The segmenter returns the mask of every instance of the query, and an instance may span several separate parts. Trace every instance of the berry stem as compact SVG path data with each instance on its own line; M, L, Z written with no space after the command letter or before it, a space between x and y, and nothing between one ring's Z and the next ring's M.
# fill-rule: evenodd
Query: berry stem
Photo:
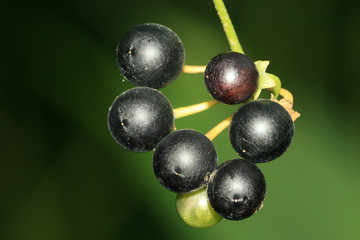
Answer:
M203 102L201 103L188 106L184 107L177 108L173 110L175 119L181 118L184 117L201 112L210 108L219 103L219 102L215 100L211 100L209 101Z
M208 132L207 131L206 135L210 140L212 140L218 135L226 128L229 126L233 115L230 116L221 122Z
M276 102L283 106L289 113L293 121L293 122L298 118L299 118L301 114L293 109L293 96L291 92L283 88L280 88L279 94L283 97L281 100L277 101L276 99L272 98L271 100Z
M236 33L230 18L228 14L225 6L223 0L213 0L216 9L226 35L231 49L232 51L241 53L245 55L244 51L239 41Z
M196 66L188 65L184 65L183 70L181 70L185 73L191 73L189 74L197 73L201 73L205 72L206 66Z
M281 88L279 92L280 95L284 98L292 103L293 103L293 96L290 91L287 90L283 88Z

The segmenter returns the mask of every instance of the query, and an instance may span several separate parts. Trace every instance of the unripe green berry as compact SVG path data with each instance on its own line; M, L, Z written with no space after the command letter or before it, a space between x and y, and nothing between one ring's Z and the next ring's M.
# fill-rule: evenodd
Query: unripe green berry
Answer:
M196 192L187 193L183 193L177 194L176 201L176 208L179 215L182 220L187 224L192 227L197 228L207 228L212 226L219 222L223 218L215 212L212 208L209 202L207 194L207 189L206 187Z

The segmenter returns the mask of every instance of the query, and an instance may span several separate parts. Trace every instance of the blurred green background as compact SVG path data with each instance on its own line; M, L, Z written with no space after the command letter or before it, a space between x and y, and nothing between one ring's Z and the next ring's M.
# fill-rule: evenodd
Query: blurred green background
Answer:
M131 27L144 22L160 23L173 29L183 41L186 51L186 64L205 65L214 56L230 49L211 1L112 0L103 2L87 0L35 1L12 1L0 3L0 25L1 29L0 64L1 77L0 96L1 141L0 180L0 240L99 240L110 240L143 238L174 239L360 239L360 179L359 112L360 102L357 96L360 86L358 65L360 50L360 26L359 1L322 0L226 1L228 10L247 55L254 60L271 60L268 71L280 77L284 87L292 91L295 98L295 109L303 115L296 121L296 132L292 145L285 154L275 161L259 165L267 180L267 195L264 208L252 217L238 222L223 220L212 228L203 230L193 229L184 224L177 215L175 208L175 195L164 189L154 177L151 164L152 153L137 154L126 151L115 143L107 130L107 111L115 97L133 86L122 79L115 60L115 48L120 39ZM178 80L162 90L175 108L209 100L210 96L205 89L202 74L181 74ZM200 114L177 120L177 128L193 128L205 133L239 107L220 105ZM221 162L237 157L224 130L214 141Z

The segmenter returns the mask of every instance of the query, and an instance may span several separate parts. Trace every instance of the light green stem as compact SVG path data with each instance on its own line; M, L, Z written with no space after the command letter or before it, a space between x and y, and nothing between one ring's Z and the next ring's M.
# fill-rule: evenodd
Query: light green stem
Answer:
M232 51L237 52L244 54L245 54L238 39L237 35L233 26L230 18L228 14L225 6L223 0L213 0L216 9L222 24L229 43Z

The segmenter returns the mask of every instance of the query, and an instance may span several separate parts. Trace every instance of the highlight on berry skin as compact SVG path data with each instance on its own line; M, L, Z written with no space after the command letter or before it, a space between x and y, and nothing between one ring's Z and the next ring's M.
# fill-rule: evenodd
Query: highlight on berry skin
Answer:
M238 104L246 101L254 94L258 87L259 74L253 61L243 54L235 52L226 52L218 55L211 59L206 68L204 75L205 84L209 92L214 99L226 104Z
M182 43L179 37L172 30L165 26L154 23L145 23L132 28L121 40L118 45L116 52L118 65L121 72L126 79L137 86L145 86L158 89L165 87L174 81L182 71L185 59L185 51Z
M172 106L166 97L161 93L158 90L146 87L136 87L128 90L119 95L114 101L109 109L108 118L108 127L112 136L117 143L129 151L138 152L146 152L154 149L160 140L171 132L174 124L174 118Z
M291 143L294 133L294 123L288 111L281 105L273 101L266 99L260 99L251 101L241 106L235 113L232 119L229 129L229 134L231 143L236 152L242 157L255 163L262 163L271 161L279 157L287 150Z
M207 193L211 205L218 214L223 217L230 220L240 220L248 218L261 208L265 198L266 188L266 184L264 176L259 168L252 162L242 159L235 159L224 162L216 168L209 181Z
M210 139L209 139L203 134L195 130L187 129L181 129L173 132L162 139L156 147L153 156L153 169L156 177L161 184L170 191L177 193L186 193L191 191L195 191L205 186L211 173L217 165L218 159L215 147Z

